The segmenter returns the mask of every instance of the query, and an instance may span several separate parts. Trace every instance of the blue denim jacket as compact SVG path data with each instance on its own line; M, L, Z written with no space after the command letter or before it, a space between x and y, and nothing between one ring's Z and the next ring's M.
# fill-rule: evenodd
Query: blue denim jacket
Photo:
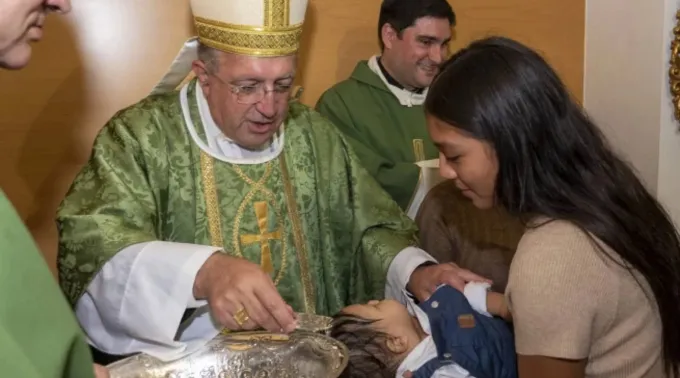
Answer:
M513 333L503 319L486 316L475 311L461 292L449 286L442 286L429 299L419 305L429 318L432 336L437 350L437 357L432 359L412 373L414 378L430 378L436 370L446 365L455 363L465 369L476 378L514 378L518 377Z

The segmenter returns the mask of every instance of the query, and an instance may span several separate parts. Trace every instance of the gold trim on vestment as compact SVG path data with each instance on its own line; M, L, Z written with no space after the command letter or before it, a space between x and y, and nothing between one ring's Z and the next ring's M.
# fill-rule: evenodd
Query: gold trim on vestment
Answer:
M222 235L221 218L217 196L217 191L215 183L213 158L201 151L201 166L204 189L204 193L206 200L206 210L208 218L208 225L211 241L211 245L223 248L225 247ZM239 257L243 258L239 236L240 224L247 206L258 191L262 191L268 199L272 202L277 214L277 230L283 230L281 212L276 205L274 194L263 187L264 183L271 173L272 169L271 161L265 166L265 172L257 183L253 181L245 175L237 165L233 165L236 173L252 187L238 208L234 221L232 232L232 249L231 253ZM279 283L283 276L287 265L287 249L286 244L282 239L281 267L277 275L274 279L275 286ZM261 259L266 263L266 257L262 256ZM263 270L267 270L267 266L262 266ZM271 255L268 260L271 262ZM273 265L271 269L273 272Z
M315 314L316 310L315 293L310 274L306 246L304 242L302 229L293 190L288 173L283 153L279 158L282 178L286 200L292 225L294 241L300 266L305 312ZM257 191L262 192L272 204L276 211L277 223L277 232L281 231L281 242L282 248L281 267L274 283L278 285L283 276L287 265L287 251L286 242L283 238L283 218L280 210L276 203L275 195L263 185L272 173L272 162L266 162L265 172L257 182L245 175L238 165L232 164L234 170L251 188L240 205L235 218L232 233L233 239L232 244L234 249L232 253L239 257L243 257L240 246L239 237L240 222L247 205L252 199ZM224 248L221 227L221 219L217 197L217 191L215 183L213 158L209 157L205 152L201 151L201 167L208 220L208 226L212 245ZM258 214L258 225L262 231L261 218Z
M414 152L415 162L418 162L426 160L425 159L424 144L422 139L413 139L412 143Z
M208 220L209 232L212 246L224 248L221 226L221 218L219 210L219 204L217 198L217 194L214 174L213 159L203 152L202 152L200 157L202 178L206 203L206 209Z
M311 277L308 263L306 246L304 242L302 228L300 224L300 219L291 182L288 173L285 155L281 154L279 159L283 182L285 195L287 199L289 214L293 227L294 240L301 272L305 310L306 313L315 314L316 312L315 290L311 281Z
M237 211L232 231L233 240L232 241L233 248L238 257L242 257L242 253L241 248L242 240L240 236L240 224L247 207L256 193L262 192L275 210L276 214L277 230L283 230L283 218L280 210L276 203L276 198L273 192L263 186L271 175L272 171L272 162L265 163L265 171L261 178L256 182L246 175L237 164L232 164L231 166L240 178L252 187L241 203ZM274 284L278 285L283 277L287 266L287 244L282 239L281 243L282 247L281 252L281 266L278 273L274 279ZM265 271L266 267L262 266Z
M225 23L200 17L194 17L194 22L200 42L210 47L226 52L258 56L281 56L294 54L299 48L303 24L289 25L275 25L263 27L248 26ZM286 12L278 16L273 15L272 23L281 24L281 18L286 16Z

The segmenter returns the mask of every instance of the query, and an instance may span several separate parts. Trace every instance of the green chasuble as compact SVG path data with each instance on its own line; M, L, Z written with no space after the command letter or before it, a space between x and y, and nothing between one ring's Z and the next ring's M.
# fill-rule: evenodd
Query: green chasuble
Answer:
M326 119L302 104L292 102L285 124L283 152L276 158L263 164L235 165L208 156L194 141L185 124L177 92L149 97L115 115L96 138L91 159L78 176L58 212L60 239L58 263L61 286L74 305L99 269L120 250L133 244L155 240L221 246L228 253L258 263L270 274L283 298L297 311L332 315L346 305L383 297L389 263L402 249L416 243L416 226L363 167L343 137ZM188 100L198 139L206 141L196 102L195 84L189 83Z
M377 74L371 70L366 61L360 61L354 70L350 78L335 85L323 94L316 105L316 109L338 127L356 152L365 168L377 179L382 186L404 210L408 209L420 178L420 169L413 162L438 158L438 152L427 131L423 105L403 106Z
M93 365L89 350L73 313L53 277L43 257L17 214L4 194L0 190L0 288L3 294L0 300L0 377L60 377L85 378L94 376Z

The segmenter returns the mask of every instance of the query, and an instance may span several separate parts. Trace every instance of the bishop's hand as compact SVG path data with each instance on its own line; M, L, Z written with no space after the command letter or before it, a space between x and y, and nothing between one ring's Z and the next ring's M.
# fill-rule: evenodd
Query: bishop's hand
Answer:
M413 294L420 301L425 301L431 296L438 286L446 284L452 286L463 293L465 286L468 282L486 282L491 283L491 281L476 274L466 269L462 269L456 263L441 263L443 264L425 265L416 268L412 273L407 286L407 290Z
M260 327L272 332L292 332L296 327L294 315L292 308L286 304L279 294L272 280L258 265L244 259L233 257L223 253L215 253L206 261L197 274L194 284L194 296L198 299L207 299L213 317L229 330L252 330Z

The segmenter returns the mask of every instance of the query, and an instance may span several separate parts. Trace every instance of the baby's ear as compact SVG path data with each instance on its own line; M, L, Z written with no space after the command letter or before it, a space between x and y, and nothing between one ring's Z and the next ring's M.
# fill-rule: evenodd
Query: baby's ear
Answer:
M389 336L386 342L386 346L392 353L396 354L400 354L405 353L408 349L408 341L406 337L402 336Z

